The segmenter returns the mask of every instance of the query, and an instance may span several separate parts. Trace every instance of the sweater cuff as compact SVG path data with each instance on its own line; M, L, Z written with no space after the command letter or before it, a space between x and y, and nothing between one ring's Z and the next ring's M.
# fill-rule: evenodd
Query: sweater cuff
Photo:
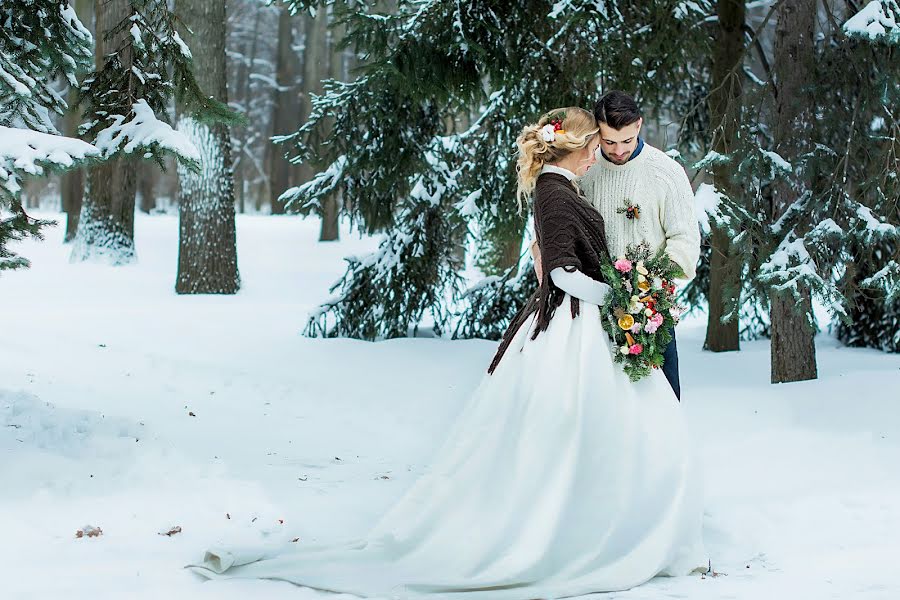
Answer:
M669 257L682 269L685 280L692 280L696 275L696 260L692 260L688 253L679 251L679 249L667 246L666 250Z

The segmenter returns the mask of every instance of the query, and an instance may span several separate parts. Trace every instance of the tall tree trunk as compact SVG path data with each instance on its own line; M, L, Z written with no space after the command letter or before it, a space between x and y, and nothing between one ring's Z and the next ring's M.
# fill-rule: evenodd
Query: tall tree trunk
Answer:
M339 192L328 197L325 201L323 209L319 241L337 241L339 237L340 196Z
M61 195L62 209L66 214L66 230L64 236L64 244L73 241L75 237L80 213L83 201L85 180L83 168L67 170L61 177ZM64 134L69 137L77 137L77 130L80 123L80 110L74 106L77 95L76 90L71 89L68 96L69 111L66 116Z
M715 91L710 98L711 127L715 150L721 154L726 154L734 149L737 141L737 131L740 120L740 110L743 74L740 69L734 70L735 65L742 60L744 45L744 26L746 15L746 9L744 0L717 0L718 26L717 37L713 53L713 71L712 86ZM736 313L728 322L722 322L725 313L725 293L740 294L740 257L736 256L731 246L731 238L727 231L711 222L710 244L711 248L709 289L708 296L709 308L705 348L715 352L739 350L739 319ZM732 166L719 164L711 169L716 190L735 201L740 199L742 191L732 178Z
M245 117L250 118L251 100L251 76L254 72L259 42L259 34L262 11L262 6L255 3L251 5L254 15L254 25L248 52L245 56L238 70L237 79L234 89L240 90L238 100L243 109ZM249 186L248 169L245 163L244 157L239 155L239 159L234 162L240 162L241 168L235 170L235 185L238 196L238 211L243 214L246 210L246 198ZM245 124L240 130L240 139L243 144L247 142L248 128Z
M211 125L197 121L191 115L181 112L178 128L186 134L201 153L201 171L197 174L179 165L179 243L178 270L175 288L178 294L234 294L240 287L236 247L235 208L230 135L227 126L220 123ZM176 14L193 34L190 44L198 83L201 89L223 103L227 103L225 42L225 0L177 0Z
M283 7L279 16L278 44L276 61L276 81L278 87L275 91L273 122L273 135L285 135L296 127L299 110L296 83L299 66L297 56L293 48L292 17L287 7ZM292 170L297 169L284 156L286 148L284 145L273 145L270 166L270 201L273 214L285 214L285 205L278 197L292 185ZM320 14L324 14L324 10L320 8Z
M321 8L316 11L315 17L307 14L304 25L304 40L302 90L300 96L300 123L305 124L309 118L312 109L311 100L313 94L320 94L322 90L321 80L327 75L327 52L325 50L328 20L325 8ZM314 174L314 169L308 163L300 166L298 173L299 179L296 183L303 183L310 180Z
M61 178L61 191L62 209L66 214L66 230L64 236L64 244L73 241L75 237L80 213L83 201L85 181L84 170L79 168L66 171ZM77 131L81 121L81 109L76 107L77 89L73 87L68 94L67 102L69 106L69 110L66 116L64 134L69 137L78 137ZM75 0L74 8L80 20L90 29L93 21L93 0Z
M334 241L339 239L340 194L339 192L327 197L323 209L319 241ZM337 80L343 80L345 75L345 57L344 50L338 49L338 45L343 35L343 27L339 25L330 31L328 36L330 61L329 66L329 78ZM324 8L320 16L325 17Z
M115 265L131 263L135 260L134 231L134 220L136 185L136 158L124 155L89 168L87 174L87 187L82 206L71 256L72 262L98 258ZM95 62L100 69L107 54L118 51L123 68L129 69L132 61L131 48L126 39L130 34L127 27L112 31L132 14L130 0L95 0L94 8L96 17Z
M138 180L138 190L140 197L139 210L147 215L156 207L157 203L156 185L159 178L158 168L155 163L149 161L145 161L139 165L137 174Z
M803 140L812 123L812 100L808 89L810 76L814 71L814 33L817 3L810 0L785 0L779 9L774 48L774 77L777 88L776 111L773 130L775 151L788 161L796 164L804 151ZM817 375L814 331L807 322L807 315L811 314L810 289L799 289L802 301L798 303L790 294L772 293L770 314L771 324L771 382L776 383L815 379ZM777 179L773 187L773 220L779 218L797 199L801 191L788 179Z
M502 242L499 267L501 271L511 268L515 268L514 274L518 271L517 267L519 259L521 258L522 244L521 236L506 240Z

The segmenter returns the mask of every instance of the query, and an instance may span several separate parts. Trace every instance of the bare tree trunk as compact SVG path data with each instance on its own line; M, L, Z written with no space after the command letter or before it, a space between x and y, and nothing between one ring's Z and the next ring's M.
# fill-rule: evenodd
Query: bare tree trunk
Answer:
M147 215L156 208L157 202L156 186L159 178L158 168L155 163L149 161L145 161L138 167L138 192L140 196L139 210Z
M64 236L64 244L73 241L75 237L84 195L85 178L83 168L69 170L61 175L61 195L62 209L66 214L66 230ZM68 103L70 107L65 119L64 135L71 137L77 137L77 131L80 121L78 108L74 108L74 102L77 94L75 90L71 90L68 95Z
M250 108L251 80L257 56L259 41L259 34L262 11L261 5L251 4L254 14L253 29L248 54L246 54L238 70L236 84L233 89L240 90L238 100L245 112L245 116L249 118ZM238 197L238 211L243 214L246 210L246 196L248 191L249 183L247 175L248 169L243 158L239 156L239 160L234 162L240 162L241 168L235 170L235 185ZM247 135L247 126L241 126L241 139L246 143Z
M319 241L334 241L339 239L340 194L336 193L326 198L323 210ZM343 26L338 26L330 31L328 36L330 61L329 68L329 78L337 80L344 80L345 60L344 51L337 48L343 33ZM323 10L319 17L326 17Z
M502 252L500 256L500 263L498 266L502 271L510 268L514 269L513 275L518 271L517 267L519 259L521 258L522 244L521 236L516 238L504 241L502 247Z
M67 214L66 231L64 237L64 243L68 243L74 239L84 194L84 173L82 169L70 169L62 174L60 184L61 210ZM74 86L69 89L66 100L68 108L63 125L63 134L68 137L78 138L78 128L81 122L81 108L76 106L78 95L78 87ZM74 0L73 7L77 16L88 29L93 29L93 0Z
M81 261L93 258L101 258L115 265L131 263L135 260L134 233L134 220L136 185L136 159L129 156L122 156L88 168L87 188L80 214L77 231L70 260ZM132 63L131 48L124 40L130 35L127 27L121 28L113 34L113 30L132 14L130 0L95 0L96 29L95 42L95 62L100 68L106 54L119 51L123 68L129 69Z
M734 70L735 65L742 60L744 45L744 26L746 15L746 9L744 0L717 0L718 24L717 38L713 56L713 73L712 86L716 91L710 96L711 125L713 129L714 149L721 154L727 154L736 146L740 112L743 74L740 69ZM725 313L725 293L740 294L740 257L734 255L729 232L711 222L711 250L709 290L708 294L709 308L705 348L715 352L739 350L739 319L737 313L727 322L721 321ZM732 180L732 165L719 165L712 168L714 184L718 191L733 200L739 200L743 190Z
M306 123L309 118L312 109L311 100L312 95L322 93L321 81L327 72L327 56L325 49L328 22L326 10L320 7L315 16L307 16L305 23L305 35L303 59L303 75L300 114L300 124ZM303 164L299 170L299 184L308 181L315 175L310 164Z
M817 3L812 0L785 0L779 9L774 48L774 76L777 89L776 113L773 130L775 151L789 162L797 160L804 150L802 140L812 124L812 100L809 96L808 87L810 74L814 72L814 34ZM790 294L771 293L771 382L776 383L815 379L817 372L814 331L807 322L807 315L811 313L810 289L799 289L802 299L799 304ZM774 183L773 220L781 216L797 199L800 192L789 180L779 179Z
M178 270L175 288L178 294L234 294L240 287L236 248L235 209L230 135L227 126L220 123L211 125L195 120L188 114L181 113L178 128L188 136L201 153L201 173L195 173L179 165L179 243ZM179 0L176 4L176 14L194 35L190 41L199 87L223 103L227 103L225 43L225 0L206 0L202 2Z
M340 197L340 193L336 193L326 198L323 208L319 241L337 241L339 238Z
M78 222L83 201L85 183L84 170L79 168L66 171L61 177L61 193L62 209L66 214L66 230L64 236L64 244L73 241L76 235ZM81 109L75 106L77 98L77 88L71 88L68 94L67 101L69 109L65 119L65 127L64 134L69 137L78 137L78 127L81 121ZM75 0L74 8L80 20L89 28L93 20L92 0Z
M273 135L286 135L296 126L299 112L296 81L299 68L297 56L293 49L292 17L287 7L283 7L279 16L278 45L277 53L276 80L278 87L275 92L273 123ZM270 201L273 214L285 214L285 205L278 197L292 185L292 170L297 169L284 157L286 146L273 144L270 165ZM324 14L324 10L320 8L320 14Z

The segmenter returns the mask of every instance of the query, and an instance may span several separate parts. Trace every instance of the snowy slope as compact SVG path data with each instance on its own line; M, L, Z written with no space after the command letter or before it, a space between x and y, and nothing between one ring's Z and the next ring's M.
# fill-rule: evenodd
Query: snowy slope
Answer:
M238 217L238 243L243 289L236 297L177 297L173 292L177 247L177 219L170 216L139 217L136 225L138 264L115 268L94 264L69 264L60 227L50 231L46 243L21 243L19 250L34 261L32 269L0 275L0 532L0 574L4 599L236 598L312 598L324 595L276 582L203 582L180 569L211 544L299 539L298 544L345 539L362 532L425 467L438 441L483 371L495 347L491 342L423 339L370 343L348 340L311 340L298 335L309 311L343 270L342 256L372 249L376 243L343 230L340 244L317 244L318 223L290 217ZM707 495L706 536L719 577L663 579L606 598L900 598L894 564L900 545L900 357L840 347L828 336L818 338L820 380L772 387L768 382L768 343L750 343L739 354L713 355L702 352L703 322L691 319L679 328L684 400L706 463ZM103 528L99 539L75 539L75 531L89 524ZM178 525L184 531L171 537L158 534Z

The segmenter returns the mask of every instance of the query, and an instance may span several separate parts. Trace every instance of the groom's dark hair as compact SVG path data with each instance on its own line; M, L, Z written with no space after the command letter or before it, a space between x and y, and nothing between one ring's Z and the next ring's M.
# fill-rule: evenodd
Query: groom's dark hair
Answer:
M619 130L635 122L641 118L641 113L633 97L626 93L615 89L603 95L596 103L594 109L594 115L598 123L603 123L614 129Z

